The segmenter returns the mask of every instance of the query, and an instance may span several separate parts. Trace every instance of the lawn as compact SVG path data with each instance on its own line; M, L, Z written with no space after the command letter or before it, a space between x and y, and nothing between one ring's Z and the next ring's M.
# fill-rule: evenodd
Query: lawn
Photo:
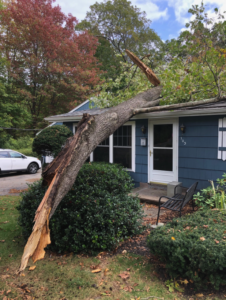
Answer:
M21 257L25 243L21 234L21 230L17 223L18 212L15 208L19 200L19 196L0 196L0 299L62 299L60 300L81 299L116 299L120 300L127 299L141 300L154 299L191 299L195 300L197 297L187 297L178 292L170 293L164 283L157 278L154 266L149 263L148 258L127 253L115 255L105 253L101 253L96 257L88 257L85 255L74 255L70 253L66 255L60 255L54 254L48 251L44 259L33 264L32 260L30 260L27 268L21 275L14 275L19 266ZM29 270L31 266L36 266L34 270ZM220 299L213 297L201 299Z

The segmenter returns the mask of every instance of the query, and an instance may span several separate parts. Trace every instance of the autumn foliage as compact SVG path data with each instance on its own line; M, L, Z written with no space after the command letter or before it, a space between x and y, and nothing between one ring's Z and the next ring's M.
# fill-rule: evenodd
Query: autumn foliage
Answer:
M0 33L0 47L1 51L8 61L8 74L13 79L15 92L19 95L31 114L33 126L37 126L38 122L42 121L43 117L48 115L60 113L67 111L78 102L80 102L87 98L94 90L95 85L99 82L99 73L98 62L94 56L97 45L97 39L86 32L78 33L75 32L76 18L71 15L66 16L61 10L59 6L53 6L54 0L21 0L8 3L7 6L0 9L1 18L0 23L2 29Z

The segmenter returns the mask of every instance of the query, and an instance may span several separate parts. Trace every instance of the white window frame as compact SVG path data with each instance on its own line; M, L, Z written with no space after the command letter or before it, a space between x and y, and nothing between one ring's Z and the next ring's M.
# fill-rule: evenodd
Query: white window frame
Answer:
M122 126L126 126L131 125L132 133L132 143L131 148L132 154L131 152L132 164L132 168L130 169L126 168L124 169L131 172L135 172L135 149L136 139L135 141L136 136L136 132L135 121L131 121L122 125ZM109 136L109 163L113 163L113 134ZM93 151L90 156L90 162L93 162Z
M75 134L78 124L78 122L74 123L73 124L73 134Z
M226 159L226 151L224 150L219 150L219 148L226 148L226 131L220 131L220 128L226 128L226 118L223 118L218 120L218 156L217 158L222 160L225 161Z

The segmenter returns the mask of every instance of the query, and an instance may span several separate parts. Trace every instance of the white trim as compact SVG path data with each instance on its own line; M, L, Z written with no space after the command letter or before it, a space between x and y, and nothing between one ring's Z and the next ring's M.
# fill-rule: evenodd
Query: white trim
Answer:
M172 181L178 181L178 136L179 134L178 129L179 127L178 122L178 118L174 119L168 120L165 119L161 120L149 120L148 129L149 129L148 146L148 182L168 183ZM153 125L156 124L169 124L167 123L173 124L173 170L172 172L166 171L161 171L157 172L153 171L153 159L152 161L153 153ZM150 151L152 151L151 157L150 155Z
M90 162L93 162L93 151L90 155Z
M113 163L113 134L109 136L109 162L112 163Z
M53 122L53 123L42 129L37 133L36 134L36 135L40 134L43 130L56 124L58 122Z
M74 123L73 122L72 128L73 126L73 133L74 135L76 131L75 128L77 128L78 124L78 122Z
M226 147L226 131L223 131L223 143L222 147ZM226 159L226 151L222 151L222 160L225 161ZM223 118L223 126L221 127L226 128L226 118Z
M137 171L135 169L135 158L136 152L135 154L136 150L136 128L135 124L136 125L135 121L130 121L126 123L122 126L127 125L131 125L132 127L132 146L131 144L132 148L132 168L130 169L125 169L128 171L133 172Z

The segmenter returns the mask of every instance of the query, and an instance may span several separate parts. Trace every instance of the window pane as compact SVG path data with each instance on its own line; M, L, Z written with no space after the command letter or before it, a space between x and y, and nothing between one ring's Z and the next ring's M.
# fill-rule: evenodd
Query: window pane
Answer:
M116 163L122 164L125 168L132 169L132 149L130 148L120 148L114 147L113 150L113 162Z
M131 125L126 125L128 126L123 126L119 128L119 129L114 132L113 136L113 140L114 146L131 146Z
M7 151L0 151L0 158L10 158L10 157Z
M96 148L93 153L93 161L98 162L109 162L109 147L96 147Z
M11 151L10 154L11 158L22 158L22 155L16 152Z
M158 170L171 171L173 170L172 162L173 158L173 150L171 149L154 149L154 170Z
M165 124L163 125L154 125L154 147L172 147L172 134L173 136L172 128L173 130L172 124Z

